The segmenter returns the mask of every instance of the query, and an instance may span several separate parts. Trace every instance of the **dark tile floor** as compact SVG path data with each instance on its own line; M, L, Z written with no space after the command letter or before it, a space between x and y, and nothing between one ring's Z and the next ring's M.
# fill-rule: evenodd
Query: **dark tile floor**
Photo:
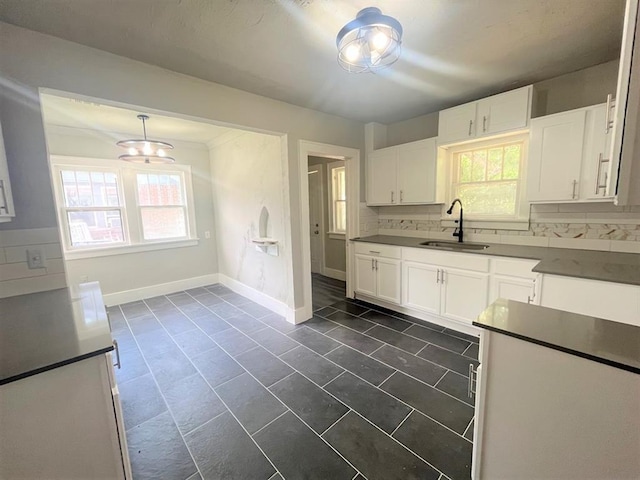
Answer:
M116 371L120 387L134 479L363 479L469 479L474 409L472 401L466 397L468 363L477 364L477 339L359 302L345 300L332 282L323 282L330 291L322 292L322 279L314 284L314 298L319 300L314 318L298 327L219 284L108 308L113 332L120 346L122 368Z

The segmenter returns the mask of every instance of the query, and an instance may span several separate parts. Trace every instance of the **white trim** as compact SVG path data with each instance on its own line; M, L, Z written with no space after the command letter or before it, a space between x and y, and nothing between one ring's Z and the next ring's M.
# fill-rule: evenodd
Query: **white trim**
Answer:
M335 232L327 232L327 234L330 239L341 240L345 240L346 236L346 234L345 233Z
M163 250L168 249L196 246L199 242L198 238L184 240L174 240L140 244L115 246L106 248L96 248L81 250L66 251L63 254L66 261L72 261L82 259L136 253L147 251Z
M346 281L346 272L341 270L333 269L326 267L324 269L324 276L335 279L343 281Z
M121 304L167 294L218 283L218 273L195 277L159 284L118 292L103 295L104 301L107 306Z
M359 236L360 175L360 150L352 148L314 142L304 140L300 140L298 146L298 166L299 173L298 182L300 187L299 208L299 222L301 227L302 257L303 306L296 309L295 316L296 322L312 318L312 293L310 247L309 216L308 163L308 156L318 156L346 160L347 194L347 238L353 238ZM346 242L346 267L347 297L353 290L353 271L351 249L352 242Z
M344 168L345 170L345 191L346 189L346 165L344 160L341 160L327 164L327 169L326 173L327 179L327 184L328 216L330 233L339 234L339 233L346 234L346 232L342 232L335 229L334 209L335 205L334 193L333 170Z
M218 282L224 285L233 291L255 302L279 315L284 316L289 323L300 323L295 320L296 316L294 310L289 307L283 302L274 298L239 281L222 274L217 274Z

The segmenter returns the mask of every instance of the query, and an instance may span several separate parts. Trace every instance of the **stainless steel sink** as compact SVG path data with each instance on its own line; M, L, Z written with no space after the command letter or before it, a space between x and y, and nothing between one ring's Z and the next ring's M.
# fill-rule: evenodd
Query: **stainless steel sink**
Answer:
M436 248L442 248L456 250L483 250L489 247L489 245L472 243L441 241L426 241L419 244L421 245Z

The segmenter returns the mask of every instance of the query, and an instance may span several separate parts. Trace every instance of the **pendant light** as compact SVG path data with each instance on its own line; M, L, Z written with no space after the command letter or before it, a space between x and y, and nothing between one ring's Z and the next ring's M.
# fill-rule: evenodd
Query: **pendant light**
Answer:
M345 25L338 34L336 40L338 51L338 62L341 67L351 73L374 72L389 66L397 61L400 56L403 29L399 21L394 18L382 14L381 10L375 7L367 7L358 12L355 19Z
M142 114L136 117L142 121L144 139L133 139L118 141L117 145L127 150L127 154L120 155L118 159L136 163L174 163L175 159L167 155L166 151L175 148L170 144L165 142L147 139L146 126L146 122L150 117Z

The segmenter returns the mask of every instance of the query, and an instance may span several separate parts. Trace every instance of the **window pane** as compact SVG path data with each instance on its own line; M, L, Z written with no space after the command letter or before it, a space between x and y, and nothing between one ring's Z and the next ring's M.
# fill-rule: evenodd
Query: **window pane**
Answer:
M346 201L335 201L334 220L334 231L338 232L342 232L346 231Z
M472 181L476 182L479 181L484 181L486 178L486 150L473 151L473 153Z
M487 180L500 180L502 176L502 148L493 148L488 150Z
M102 207L107 206L119 206L120 204L117 180L117 175L112 172L85 171L63 170L61 176L65 206L70 207L80 206L85 207L98 206Z
M334 193L334 200L346 200L345 170L345 167L341 167L333 169Z
M471 155L468 151L464 153L460 154L459 158L460 164L460 182L471 182L472 159Z
M124 235L120 210L113 210L111 211L85 211L79 212L75 211L67 212L67 216L71 241L71 245L75 247L82 246L98 246L103 245L107 246L124 242Z
M503 178L506 179L515 179L519 178L519 173L521 154L522 144L516 144L505 147L505 156Z
M511 182L505 182L482 184L462 184L457 186L456 196L460 198L464 206L465 214L488 216L513 216L516 212L516 204L517 184L516 180Z
M144 240L154 240L186 237L187 233L185 213L185 209L181 207L142 208L141 212Z
M153 206L176 205L184 205L183 184L181 175L177 174L137 174L138 201L140 205Z

